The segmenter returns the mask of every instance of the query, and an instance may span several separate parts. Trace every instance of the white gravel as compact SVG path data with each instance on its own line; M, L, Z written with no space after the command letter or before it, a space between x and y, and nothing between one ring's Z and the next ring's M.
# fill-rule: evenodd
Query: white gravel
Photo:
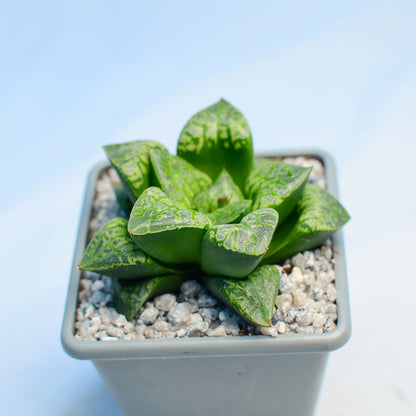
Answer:
M120 339L128 340L152 338L215 337L262 334L267 336L276 337L292 333L308 334L329 332L336 328L337 314L337 291L334 283L335 277L332 241L328 239L321 247L314 250L296 254L293 258L287 260L283 266L278 266L281 276L280 290L276 300L272 322L273 326L266 328L249 325L220 303L196 280L190 280L184 283L177 293L169 293L158 296L144 305L137 319L132 322L127 321L124 315L118 314L112 305L112 279L90 272L82 272L79 289L75 328L77 339L85 341L112 341ZM110 169L103 172L96 186L96 192L90 224L89 239L93 236L103 224L113 217L123 215L116 202L111 183L118 180L114 170ZM287 163L300 164L304 166L314 166L309 181L325 188L324 170L322 164L317 160L299 157L283 159Z

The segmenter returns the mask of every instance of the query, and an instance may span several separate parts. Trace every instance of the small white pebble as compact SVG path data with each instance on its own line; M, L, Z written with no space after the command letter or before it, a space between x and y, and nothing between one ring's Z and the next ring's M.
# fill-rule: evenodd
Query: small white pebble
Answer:
M317 311L317 312L322 313L326 313L328 312L328 308L329 304L325 302L326 301L322 299L317 302L315 302L314 306L316 307Z
M214 297L203 291L199 294L198 299L198 306L201 308L207 307L211 307L217 305L218 302L217 301Z
M327 305L326 312L328 313L332 313L336 314L337 312L337 305L334 303L330 303L328 304Z
M298 333L305 334L312 334L314 332L314 328L312 326L309 326L305 327L300 327L296 328L296 332Z
M199 309L200 316L202 316L204 320L210 323L212 321L218 318L219 314L218 309L216 308L203 308Z
M227 332L223 325L220 325L214 329L208 331L207 334L208 336L213 337L223 337L227 336Z
M143 335L146 328L146 326L142 324L141 324L134 326L134 331L135 331L137 335Z
M322 287L326 287L331 281L331 276L326 272L321 270L317 275L317 280L321 286Z
M93 282L89 279L81 279L80 282L80 290L90 291Z
M124 332L122 329L110 324L107 328L107 330L106 331L109 336L114 337L120 338L123 336Z
M84 312L82 308L78 308L76 312L76 320L80 322L84 321L85 319L85 317Z
M299 327L306 327L310 325L312 323L313 319L312 315L306 310L302 308L297 310L296 309L295 315L296 313L296 323L297 323Z
M333 320L329 318L324 327L324 331L327 332L329 332L335 329L336 327L336 325Z
M111 321L112 324L117 327L123 327L127 324L127 320L125 316L121 314L116 314L118 315L114 315Z
M92 284L91 288L93 292L100 290L102 290L105 286L104 282L101 280L97 280Z
M324 257L329 261L332 259L332 251L331 247L325 246L324 245L323 251L322 249Z
M182 284L180 289L183 294L188 298L193 298L195 297L201 292L202 288L201 284L195 280L188 280Z
M315 313L313 316L313 324L314 328L322 328L325 324L327 320L327 317L324 315L319 313Z
M285 302L280 306L279 311L281 312L282 316L286 315L292 308L292 304L293 303Z
M323 299L324 295L324 290L320 287L315 287L313 290L313 298L315 301L319 301L319 300Z
M264 335L273 337L277 337L278 333L277 329L274 327L261 327L260 329L260 333Z
M107 334L105 330L101 330L95 333L95 338L99 340L102 340L102 338L107 336Z
M94 310L95 310L93 305L89 305L85 310L84 314L85 318L85 319L90 318L93 316Z
M292 303L292 295L289 293L285 293L287 294L282 294L278 296L277 297L275 303L276 307L280 307L286 302L290 304Z
M160 332L151 327L147 327L144 332L145 337L148 339L158 339L163 338L163 334Z
M139 318L140 318L142 322L146 325L150 325L154 323L159 313L159 310L152 305L150 305L144 309Z
M186 306L190 312L191 313L197 312L198 311L198 307L197 302L193 303L186 301L182 303Z
M133 332L135 327L134 326L132 322L128 322L125 324L123 329L126 334L132 333Z
M191 325L197 323L204 321L203 320L202 316L198 313L192 313L189 317L187 323L189 325Z
M185 324L189 318L190 314L190 312L187 306L183 303L179 303L172 307L167 316L167 319L175 326L177 326Z
M170 328L169 324L167 322L160 319L157 319L155 323L154 323L152 327L156 330L160 332L167 332Z
M307 302L307 297L305 293L298 289L292 291L293 301L293 303L296 307L305 306Z
M227 311L225 310L221 310L218 315L218 319L221 321L225 321L226 319L230 318L230 317Z
M286 328L286 324L284 322L280 321L279 320L275 326L278 333L281 334L285 334L287 330Z
M80 327L78 331L78 334L83 338L87 338L89 334L88 329L89 328L84 327Z
M294 267L289 277L292 283L299 284L306 282L307 276L304 275L299 267Z
M235 335L233 336L239 335L240 331L240 329L237 321L234 319L228 318L230 319L225 319L222 324L222 325L225 329L228 335Z
M336 288L334 284L330 283L327 288L326 293L326 297L329 302L335 302L337 298L337 292Z
M314 265L314 261L315 261L313 252L309 251L305 251L307 252L304 252L305 260L305 268L312 269L313 269Z
M102 304L105 304L106 302L106 294L101 291L96 291L94 292L93 292L89 300L90 300L90 302L98 307Z
M162 311L168 312L175 304L176 302L176 296L172 294L168 293L169 294L164 294L160 296L157 296L154 300L154 304L156 308Z
M300 272L305 270L305 258L302 253L298 253L291 259L292 265L298 268Z
M191 337L200 337L204 335L208 329L209 326L207 322L202 321L200 322L196 322L192 324L188 327L188 336Z
M178 338L182 338L186 336L187 332L188 331L184 328L180 328L177 332L176 330L176 335Z

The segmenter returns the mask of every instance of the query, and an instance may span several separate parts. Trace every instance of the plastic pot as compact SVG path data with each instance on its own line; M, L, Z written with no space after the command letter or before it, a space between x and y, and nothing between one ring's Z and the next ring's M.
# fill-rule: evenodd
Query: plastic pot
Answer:
M302 416L313 415L321 387L329 352L343 346L349 339L351 330L350 313L342 230L333 235L338 312L337 328L333 331L321 334L287 334L272 338L264 335L215 338L208 337L200 338L128 340L87 342L76 340L74 327L79 283L81 274L77 267L85 249L96 181L103 169L108 168L108 163L100 163L93 168L89 176L76 246L62 330L62 343L66 352L74 358L91 360L101 375L126 415L228 415L258 415ZM328 191L337 197L337 184L333 159L319 150L262 155L267 157L308 156L318 159L324 164Z

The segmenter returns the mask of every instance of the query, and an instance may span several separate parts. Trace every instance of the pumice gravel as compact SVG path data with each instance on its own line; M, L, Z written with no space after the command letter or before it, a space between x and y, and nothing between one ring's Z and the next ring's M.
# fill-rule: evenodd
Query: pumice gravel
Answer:
M163 294L144 304L137 318L132 322L128 321L124 315L117 313L112 304L113 291L111 278L87 271L82 272L79 288L75 328L75 338L84 341L102 341L165 338L248 336L261 334L273 337L292 333L308 334L330 332L336 328L337 316L337 292L334 282L335 278L332 240L328 239L323 245L311 251L307 251L297 254L280 265L275 265L279 270L281 276L279 292L275 304L271 327L262 327L249 324L220 303L196 280L189 280L182 284L178 292ZM118 182L118 176L112 167L103 171L97 183L93 208L89 228L89 240L93 237L100 227L112 218L123 215L116 201L112 184ZM284 158L283 162L313 168L308 181L325 189L324 167L319 160L304 157Z

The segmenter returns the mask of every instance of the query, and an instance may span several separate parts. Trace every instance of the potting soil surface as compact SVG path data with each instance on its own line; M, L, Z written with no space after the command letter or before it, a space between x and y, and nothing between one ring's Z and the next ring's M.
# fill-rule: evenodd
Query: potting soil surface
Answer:
M305 334L329 332L336 328L337 314L334 262L331 238L320 247L296 255L277 266L281 275L280 289L276 301L271 327L262 327L250 325L216 300L197 280L186 281L178 292L164 294L145 303L135 321L128 321L124 315L117 313L112 304L112 279L92 272L82 272L79 289L75 328L77 339L85 341L110 341L120 339L130 340L152 338L214 337L229 336L248 336L260 334L275 337L291 333L301 333ZM97 183L95 196L89 231L89 239L111 218L123 215L116 201L112 184L119 181L115 170L110 168L102 173ZM284 158L283 162L313 167L309 182L325 188L324 168L319 160L304 157Z

